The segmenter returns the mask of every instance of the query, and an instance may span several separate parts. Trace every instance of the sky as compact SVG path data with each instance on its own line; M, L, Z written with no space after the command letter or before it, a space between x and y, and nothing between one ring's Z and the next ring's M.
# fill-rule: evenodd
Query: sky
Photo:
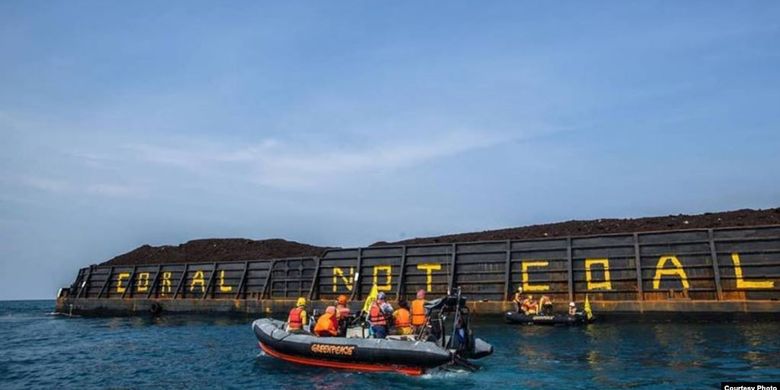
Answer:
M647 216L780 206L780 1L606 1L592 2L470 1L110 2L1 0L0 5L0 299L54 298L58 287L69 286L79 269L144 245L178 244L192 239L216 237L283 238L317 245L360 246L380 241L579 219Z

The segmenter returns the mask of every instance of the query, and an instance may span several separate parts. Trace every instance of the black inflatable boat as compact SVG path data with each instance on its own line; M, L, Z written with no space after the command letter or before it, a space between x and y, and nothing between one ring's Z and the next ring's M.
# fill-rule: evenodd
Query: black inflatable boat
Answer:
M307 333L290 333L286 331L282 321L267 318L259 319L253 322L252 327L261 348L267 355L289 362L306 365L371 372L398 372L410 375L419 375L433 368L459 366L471 369L477 368L466 359L477 359L490 355L493 351L492 346L480 339L474 337L469 326L468 311L465 305L465 298L456 296L443 298L430 302L426 307L429 317L428 324L417 334L409 336L389 336L385 339L366 338L360 326L348 333L348 337L320 337ZM446 318L453 318L452 329L447 330L443 323Z
M593 321L588 319L586 314L579 312L572 316L565 314L539 315L527 315L523 313L511 311L505 314L506 323L536 325L571 326L584 325Z

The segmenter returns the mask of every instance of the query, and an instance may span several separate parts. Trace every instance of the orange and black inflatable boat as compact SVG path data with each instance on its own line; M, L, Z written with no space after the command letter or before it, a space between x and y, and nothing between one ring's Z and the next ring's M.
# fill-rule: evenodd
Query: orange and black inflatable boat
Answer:
M468 310L465 306L465 300L458 296L454 301L443 298L430 302L426 307L429 314L426 330L415 337L399 336L389 336L385 339L366 338L361 336L345 337L318 337L309 333L291 333L286 331L284 322L268 318L255 320L252 325L253 331L258 339L260 348L269 356L293 363L305 365L370 372L397 372L409 375L419 375L431 369L458 366L472 370L477 368L467 359L477 359L490 355L493 351L493 346L473 336L468 326ZM442 319L455 317L451 337L445 327ZM458 313L452 317L453 310Z
M261 348L267 355L290 362L307 365L371 372L394 371L412 375L419 375L428 369L448 364L453 360L449 351L432 342L419 342L387 339L332 337L323 338L308 334L289 333L285 331L283 322L267 318L256 320L253 324L253 329Z

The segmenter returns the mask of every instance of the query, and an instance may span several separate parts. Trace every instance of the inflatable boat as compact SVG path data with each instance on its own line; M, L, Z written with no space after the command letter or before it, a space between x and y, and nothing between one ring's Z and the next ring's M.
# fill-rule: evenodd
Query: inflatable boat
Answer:
M427 325L417 334L406 336L389 336L385 339L367 338L363 324L349 329L346 337L319 337L309 333L290 333L285 330L285 325L282 321L266 318L255 320L252 327L261 348L268 356L296 364L370 372L397 372L409 375L420 375L433 369L457 366L473 370L477 368L467 359L477 359L490 355L493 351L492 346L480 339L474 337L468 325L468 310L465 305L465 299L458 296L444 298L430 302L426 307L429 317ZM452 329L448 330L444 325L445 318L454 317Z
M592 319L588 319L586 313L578 312L572 316L567 314L535 315L527 315L521 312L516 312L512 311L505 314L506 323L534 325L571 326L583 325L592 322Z

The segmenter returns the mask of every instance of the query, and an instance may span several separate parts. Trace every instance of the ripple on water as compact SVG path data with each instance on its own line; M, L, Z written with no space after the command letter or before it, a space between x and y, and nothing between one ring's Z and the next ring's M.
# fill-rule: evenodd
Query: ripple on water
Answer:
M115 387L195 388L236 387L299 389L303 383L319 389L403 387L412 389L461 388L576 388L653 388L668 385L702 387L702 383L715 385L722 380L766 380L780 377L780 346L777 342L780 323L667 323L659 324L597 323L585 328L551 328L503 325L500 318L475 318L475 333L495 346L495 354L478 362L483 368L476 373L439 371L416 378L393 374L354 373L327 369L295 366L267 356L259 350L250 328L251 318L215 319L206 317L170 316L159 318L71 318L48 315L54 302L0 302L0 338L5 342L0 358L0 388Z

